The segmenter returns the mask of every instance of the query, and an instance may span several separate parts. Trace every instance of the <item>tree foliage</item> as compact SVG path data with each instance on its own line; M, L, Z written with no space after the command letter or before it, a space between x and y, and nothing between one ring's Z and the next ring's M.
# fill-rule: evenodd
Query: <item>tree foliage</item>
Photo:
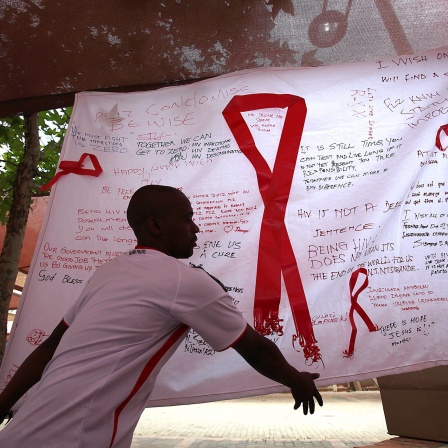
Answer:
M20 116L15 116L0 119L0 150L4 151L0 158L0 224L4 225L7 221L12 199L12 191L18 165L23 155L24 147L24 119ZM38 172L34 180L31 193L33 197L50 194L46 192L40 192L40 187L49 181L54 175L71 112L71 108L39 112L40 159L38 167Z
M17 116L0 119L0 148L1 152L0 163L0 224L6 224L6 232L0 258L0 363L4 354L8 309L18 270L19 259L27 222L29 209L32 202L32 197L47 194L40 192L40 187L49 181L54 175L62 146L64 134L67 128L71 110L54 110L22 117Z

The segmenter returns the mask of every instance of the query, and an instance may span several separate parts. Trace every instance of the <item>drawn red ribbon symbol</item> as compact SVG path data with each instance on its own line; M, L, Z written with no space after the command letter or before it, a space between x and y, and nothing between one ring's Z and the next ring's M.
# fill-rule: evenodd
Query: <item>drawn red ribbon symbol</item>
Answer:
M366 313L358 302L358 296L368 285L368 271L364 268L360 268L352 273L349 283L350 294L351 298L351 306L349 314L349 319L352 327L352 331L348 349L344 351L344 358L352 358L354 355L354 351L357 329L354 319L354 311L356 311L366 324L370 332L378 331L378 326L374 324L367 315ZM358 290L354 294L354 289L360 273L365 275L365 280Z
M436 136L435 145L440 151L446 151L447 147L443 148L440 137L441 133L444 132L448 137L448 124L444 124L446 125L442 125L439 129Z
M304 99L297 96L286 94L251 94L253 95L236 96L231 100L222 113L239 147L255 168L260 192L265 207L261 224L254 303L254 328L262 335L276 334L283 335L283 329L278 316L281 291L281 273L283 276L297 333L293 337L293 343L298 340L304 352L305 359L315 363L322 358L314 335L310 314L299 271L284 220L302 135L306 114L306 105ZM288 108L272 172L267 163L256 147L253 137L241 113L265 108Z
M61 161L59 165L60 171L47 184L43 185L40 189L42 191L50 189L54 183L58 181L61 176L71 173L81 175L86 175L91 176L98 177L103 171L96 156L92 154L87 153L83 153L79 160L80 161ZM83 168L83 163L86 158L90 158L91 161L94 168L92 169Z

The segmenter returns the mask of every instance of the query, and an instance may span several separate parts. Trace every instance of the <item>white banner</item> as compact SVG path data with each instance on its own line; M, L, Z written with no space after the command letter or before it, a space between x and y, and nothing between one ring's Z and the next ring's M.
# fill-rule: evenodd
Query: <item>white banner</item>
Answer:
M136 242L124 216L128 202L135 189L148 184L165 184L181 189L190 198L200 231L197 250L188 262L201 266L224 283L248 322L275 342L295 367L321 373L320 386L414 370L447 363L448 176L448 49L440 49L423 54L379 61L308 69L276 68L236 73L193 84L147 92L123 93L82 93L77 96L61 157L60 174L54 182L45 220L1 371L2 388L24 359L53 329L96 268L121 252L134 248ZM162 371L149 405L195 402L280 391L279 387L250 369L232 350L217 354L192 330Z

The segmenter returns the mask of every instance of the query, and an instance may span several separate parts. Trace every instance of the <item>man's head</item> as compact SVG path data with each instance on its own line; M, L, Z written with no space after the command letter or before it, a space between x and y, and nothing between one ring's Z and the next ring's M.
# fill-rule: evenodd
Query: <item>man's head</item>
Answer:
M172 187L156 185L148 185L137 190L131 198L127 211L127 219L136 236L138 244L152 247L176 258L188 258L192 255L196 240L196 233L200 231L192 219L193 213L190 201L182 192Z

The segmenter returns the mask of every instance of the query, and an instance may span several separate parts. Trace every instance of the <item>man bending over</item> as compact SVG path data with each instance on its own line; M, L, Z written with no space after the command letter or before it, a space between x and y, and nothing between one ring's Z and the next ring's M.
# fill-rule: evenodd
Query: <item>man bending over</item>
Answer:
M203 270L191 267L180 261L192 256L199 230L193 219L193 210L187 197L177 189L165 186L145 186L136 191L129 203L126 217L136 236L138 245L98 268L89 280L80 296L51 334L24 362L12 378L0 396L0 420L4 418L18 399L37 383L14 418L0 433L0 447L5 448L31 447L35 448L114 447L130 447L133 433L161 368L175 351L191 327L217 352L232 347L259 373L290 388L295 403L294 408L303 407L304 414L315 412L315 399L322 407L322 399L313 381L320 375L298 371L287 362L275 344L252 329L244 319L223 287Z

